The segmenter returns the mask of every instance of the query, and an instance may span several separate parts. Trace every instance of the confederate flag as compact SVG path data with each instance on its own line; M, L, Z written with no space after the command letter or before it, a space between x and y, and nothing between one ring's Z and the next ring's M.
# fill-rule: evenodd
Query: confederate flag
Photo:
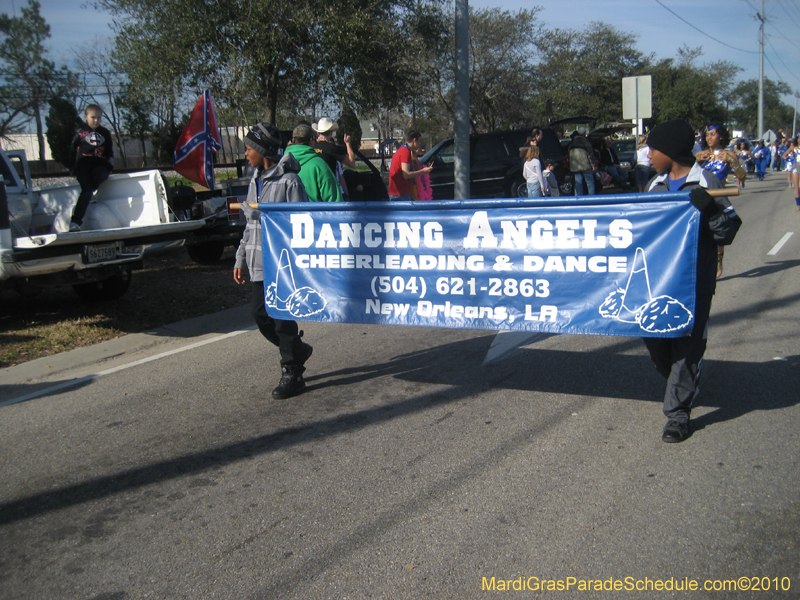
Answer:
M174 167L177 172L190 180L210 189L214 188L213 152L221 148L221 143L211 97L210 90L206 90L195 105L189 120L178 141L174 154Z

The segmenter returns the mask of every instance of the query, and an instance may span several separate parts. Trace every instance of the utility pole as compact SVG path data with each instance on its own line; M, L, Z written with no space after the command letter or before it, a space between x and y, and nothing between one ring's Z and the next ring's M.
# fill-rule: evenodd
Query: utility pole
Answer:
M759 88L758 111L758 139L763 139L764 131L764 26L765 22L764 9L764 0L761 0L761 11L757 16L760 22L760 51L759 74Z
M457 200L470 199L470 159L469 136L469 9L468 0L455 0L455 47L456 63L455 86L455 111L454 136L455 140L454 181L454 195Z

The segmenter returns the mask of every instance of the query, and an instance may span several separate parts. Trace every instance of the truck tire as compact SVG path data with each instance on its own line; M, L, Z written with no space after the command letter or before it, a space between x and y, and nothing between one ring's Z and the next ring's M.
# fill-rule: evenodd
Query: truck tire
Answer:
M225 247L223 242L218 241L216 242L204 242L204 243L188 245L187 250L190 257L196 262L200 264L208 264L217 262L222 256Z
M26 298L33 298L43 291L42 287L32 284L25 278L22 279L16 278L12 280L13 284L12 284L19 295Z
M132 276L132 270L128 267L123 267L121 272L110 277L102 281L78 284L74 284L72 287L80 298L89 302L110 301L120 298L128 289L130 285Z

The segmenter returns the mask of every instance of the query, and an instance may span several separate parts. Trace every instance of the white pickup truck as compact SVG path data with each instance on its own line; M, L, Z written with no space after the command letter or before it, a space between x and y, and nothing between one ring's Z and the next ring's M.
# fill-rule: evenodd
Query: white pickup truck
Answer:
M72 212L80 192L77 182L34 188L24 150L0 150L0 287L11 286L24 295L36 293L41 287L71 285L80 297L87 300L110 300L120 297L129 287L132 273L148 252L171 245L181 246L190 232L205 226L205 220L178 221L168 206L168 187L161 173L156 170L127 174L113 174L96 192L84 218L83 231L72 233L68 231Z

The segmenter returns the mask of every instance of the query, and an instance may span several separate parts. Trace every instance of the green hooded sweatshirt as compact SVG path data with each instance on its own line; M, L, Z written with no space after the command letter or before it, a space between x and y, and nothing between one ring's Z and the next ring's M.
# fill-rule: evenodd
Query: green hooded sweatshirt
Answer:
M322 158L308 145L295 144L288 147L286 153L293 155L300 165L300 170L298 174L305 188L309 201L339 202L343 200L341 190L334 174Z

